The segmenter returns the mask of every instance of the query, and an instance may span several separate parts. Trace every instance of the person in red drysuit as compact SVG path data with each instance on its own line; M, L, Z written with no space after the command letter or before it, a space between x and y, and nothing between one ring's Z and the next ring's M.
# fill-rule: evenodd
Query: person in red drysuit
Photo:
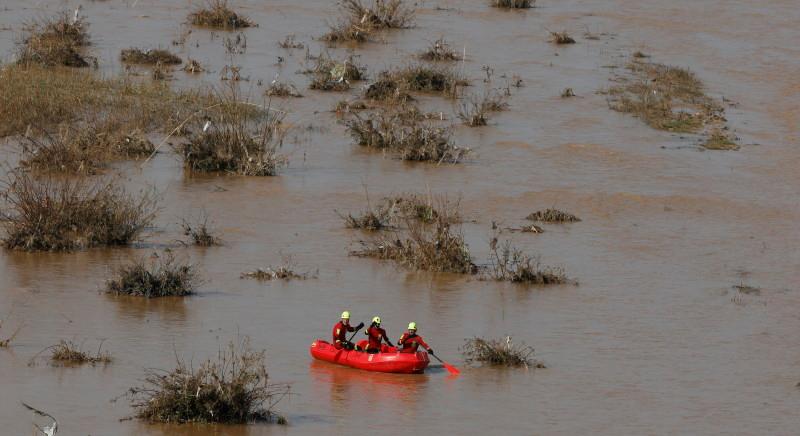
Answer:
M408 324L408 330L402 335L398 341L398 347L401 347L400 352L403 353L416 353L420 345L429 352L427 353L433 354L433 350L424 340L421 336L417 335L417 327L415 321Z
M384 339L389 346L394 347L394 346L389 339L384 329L380 327L381 323L381 318L377 316L373 318L371 325L366 332L368 336L368 343L366 349L367 352L373 354L381 352L381 344Z
M360 323L358 326L354 327L349 324L350 315L349 311L344 311L342 314L341 319L338 323L334 325L332 335L333 333L333 344L336 349L345 349L350 350L354 349L354 345L347 340L347 332L352 332L363 327L364 323Z

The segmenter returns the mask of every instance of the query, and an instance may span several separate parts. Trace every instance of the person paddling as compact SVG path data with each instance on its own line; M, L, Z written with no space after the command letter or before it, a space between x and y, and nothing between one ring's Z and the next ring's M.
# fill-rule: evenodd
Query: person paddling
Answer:
M366 349L367 353L375 354L381 352L381 343L385 340L388 345L392 347L394 346L389 339L384 329L380 327L381 323L381 319L379 316L375 316L372 320L372 322L366 333L368 336L368 343Z
M403 353L416 353L420 345L429 352L427 353L433 354L432 348L426 343L422 337L417 334L417 326L415 322L410 322L408 325L408 330L402 335L398 341L398 347L401 347L400 352Z
M363 327L365 325L362 323L355 327L351 326L349 322L350 318L350 314L349 311L344 311L341 315L341 319L338 323L334 325L333 332L333 344L336 349L343 349L350 350L354 349L354 345L347 340L347 332L352 332Z

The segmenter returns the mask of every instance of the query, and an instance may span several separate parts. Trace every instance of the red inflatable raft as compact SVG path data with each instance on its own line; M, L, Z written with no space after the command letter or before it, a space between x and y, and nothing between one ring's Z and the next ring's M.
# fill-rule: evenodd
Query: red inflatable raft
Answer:
M371 354L361 351L337 349L330 343L321 339L317 339L310 345L310 354L317 359L354 368L370 371L392 373L402 373L407 374L422 373L429 363L428 353L424 351L413 353L399 353L396 348L384 346L384 352Z

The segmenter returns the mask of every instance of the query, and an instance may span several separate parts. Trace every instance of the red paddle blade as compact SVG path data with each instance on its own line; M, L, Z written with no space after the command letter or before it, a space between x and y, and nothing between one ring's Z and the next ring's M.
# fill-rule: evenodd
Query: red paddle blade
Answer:
M450 374L456 375L460 374L460 370L459 370L455 367L445 362L442 362L444 367L445 367Z

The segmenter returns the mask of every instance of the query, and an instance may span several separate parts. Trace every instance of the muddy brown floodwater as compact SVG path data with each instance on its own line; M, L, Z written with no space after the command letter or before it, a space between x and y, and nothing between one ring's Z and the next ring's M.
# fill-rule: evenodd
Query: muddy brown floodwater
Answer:
M57 416L64 435L283 434L675 434L798 434L800 424L800 238L800 9L795 1L651 0L539 1L536 9L510 12L488 8L483 0L420 2L415 28L393 32L354 51L372 72L408 62L415 52L442 35L468 54L462 67L478 91L484 86L482 64L494 68L491 86L504 86L502 75L522 77L526 86L512 89L511 111L496 114L487 128L457 128L457 138L478 152L462 165L411 165L357 149L330 107L343 96L303 90L307 97L274 103L289 111L295 128L285 146L292 164L277 177L190 176L171 151L140 167L135 162L117 165L131 189L154 187L162 195L157 223L141 243L129 249L93 250L64 254L0 252L0 312L10 326L25 324L10 348L0 350L0 434L30 434L32 417L19 405L22 400ZM364 207L364 184L373 200L392 193L427 190L462 198L466 238L478 260L487 259L492 220L518 226L529 212L554 205L582 217L582 223L547 227L542 235L512 234L515 243L550 265L562 266L580 285L533 288L402 270L387 264L347 256L361 234L345 229L335 211L355 211ZM175 353L199 362L237 334L250 335L255 348L266 348L272 381L292 383L292 395L277 406L289 418L290 426L162 426L121 419L132 413L126 401L109 402L139 381L145 368L172 368ZM461 367L459 347L470 336L500 337L508 334L533 346L548 368L534 371L467 367L457 379L436 366L422 376L378 375L312 362L307 347L316 336L326 337L342 309L351 309L356 322L380 313L392 338L412 319L439 355ZM743 147L735 152L699 152L696 139L655 131L632 117L609 110L601 90L636 49L652 55L654 61L691 68L706 84L709 95L737 102L726 114ZM193 77L176 70L174 86L220 85L219 74L228 61L221 41L225 33L193 28L184 46L173 47L192 2L175 0L82 1L102 74L120 74L119 50L131 46L168 47L209 67L210 72ZM308 78L297 73L304 61L304 50L284 51L276 43L291 33L318 53L320 36L335 10L334 1L241 1L233 3L260 25L246 31L247 53L237 56L245 91L257 97L277 73L305 89ZM166 247L200 266L205 280L195 297L146 301L110 298L99 291L114 266ZM116 360L106 367L54 368L46 365L26 366L31 356L62 338L94 343L101 338ZM4 0L0 6L0 57L9 63L23 21L75 7L79 2ZM204 211L223 232L224 246L205 249L179 246L179 218ZM241 271L280 263L282 255L291 255L300 270L318 271L319 279L264 284L238 278ZM549 44L547 30L568 30L579 42L564 47ZM18 158L14 141L3 140L3 176ZM426 96L425 107L452 112L450 101ZM741 283L760 287L760 294L740 294L731 287ZM563 88L572 87L579 98L560 99ZM348 47L338 47L330 54L346 56Z

